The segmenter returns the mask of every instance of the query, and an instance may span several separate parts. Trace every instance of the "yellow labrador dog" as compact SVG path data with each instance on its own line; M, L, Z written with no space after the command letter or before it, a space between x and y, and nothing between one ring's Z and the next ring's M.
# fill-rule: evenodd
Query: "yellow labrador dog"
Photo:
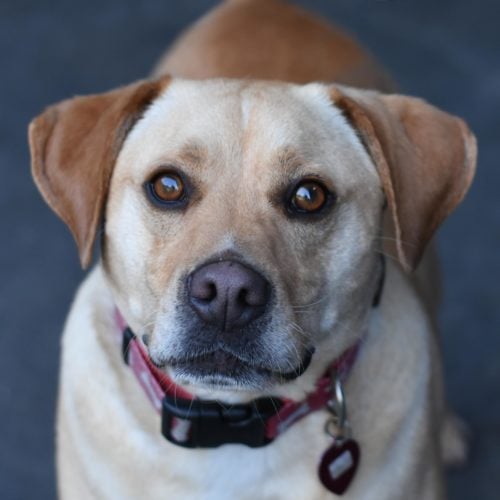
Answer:
M58 492L65 499L321 499L341 495L348 500L444 499L443 458L461 443L446 417L439 356L434 335L432 261L422 253L439 224L463 198L475 173L476 141L464 122L416 98L378 93L390 90L389 79L353 41L329 25L279 0L235 0L224 2L181 37L157 68L154 77L103 94L70 99L47 109L30 126L33 173L43 197L73 232L84 267L90 264L95 238L102 228L101 259L79 289L64 331L57 427Z

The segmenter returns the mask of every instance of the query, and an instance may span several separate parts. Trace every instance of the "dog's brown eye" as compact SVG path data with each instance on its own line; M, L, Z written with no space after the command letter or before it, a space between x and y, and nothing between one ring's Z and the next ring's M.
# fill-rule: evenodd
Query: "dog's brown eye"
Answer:
M151 189L155 197L161 202L171 203L181 201L185 192L184 184L180 176L174 173L161 173L152 180L150 184Z
M322 184L313 180L305 180L296 186L292 194L290 201L290 207L293 211L301 213L312 213L317 212L326 205L328 197L328 192Z

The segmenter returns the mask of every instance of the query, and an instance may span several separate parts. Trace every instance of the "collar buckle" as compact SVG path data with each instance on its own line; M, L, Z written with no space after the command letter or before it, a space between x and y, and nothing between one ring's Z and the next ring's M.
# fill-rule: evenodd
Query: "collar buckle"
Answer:
M275 415L282 405L281 401L270 397L257 399L250 403L225 406L216 401L190 400L177 398L171 395L166 395L162 404L162 433L167 440L175 444L188 448L211 448L230 443L237 443L246 445L250 447L259 447L267 445L273 439L267 436L267 420Z

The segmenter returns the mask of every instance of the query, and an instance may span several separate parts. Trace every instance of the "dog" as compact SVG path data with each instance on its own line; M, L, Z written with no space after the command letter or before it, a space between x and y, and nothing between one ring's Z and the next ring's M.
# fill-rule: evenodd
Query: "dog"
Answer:
M48 108L29 125L33 177L46 202L73 232L83 267L90 265L96 236L100 233L101 258L79 288L64 329L57 420L58 493L62 499L322 499L341 495L347 499L445 499L444 459L463 452L463 443L445 404L438 344L435 333L436 275L431 239L441 222L462 201L475 173L476 141L464 122L416 98L394 94L392 81L368 54L338 29L280 0L227 0L185 32L161 60L151 78L99 95L72 98Z

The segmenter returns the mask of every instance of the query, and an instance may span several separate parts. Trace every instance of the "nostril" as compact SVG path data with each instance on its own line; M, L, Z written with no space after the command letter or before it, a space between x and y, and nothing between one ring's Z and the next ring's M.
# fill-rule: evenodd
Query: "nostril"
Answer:
M258 286L245 290L244 301L245 299L245 304L251 307L257 307L264 306L268 302L269 296L269 290L268 286L264 283L263 283Z
M242 288L239 292L236 298L236 302L243 307L252 307L261 305L261 301L257 300L256 302L254 295L256 294L252 294L252 291L247 288Z
M242 306L257 307L265 305L266 301L267 295L261 291L254 290L246 288L244 288L239 291L237 298L237 302Z
M190 292L192 297L200 301L207 302L211 302L216 298L217 294L217 288L216 284L212 281L208 280L192 280L190 284Z
M207 301L211 301L215 299L217 295L217 288L215 284L216 283L211 282L206 285L205 289L205 293L203 297L199 297L203 300Z

